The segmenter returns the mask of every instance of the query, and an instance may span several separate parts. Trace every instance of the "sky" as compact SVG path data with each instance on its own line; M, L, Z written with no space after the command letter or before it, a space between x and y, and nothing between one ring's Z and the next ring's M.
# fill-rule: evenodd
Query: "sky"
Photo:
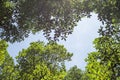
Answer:
M73 33L70 35L68 37L66 41L61 40L57 43L64 45L65 47L68 51L69 52L73 53L72 61L68 62L66 62L66 65L67 69L70 69L72 66L77 65L80 69L85 70L85 67L87 63L83 60L86 58L87 58L88 54L89 53L96 50L94 48L93 42L95 38L99 37L99 34L97 33L100 25L102 25L102 23L97 20L97 16L96 14L92 14L92 17L90 18L84 18L80 21L76 24L78 24L74 29ZM13 58L16 59L14 58L18 55L19 51L21 51L24 47L24 49L28 48L30 43L33 42L40 40L41 41L47 42L47 41L43 36L41 32L40 32L35 35L30 34L30 36L23 41L18 43L17 42L12 44L10 42L9 44L8 51Z

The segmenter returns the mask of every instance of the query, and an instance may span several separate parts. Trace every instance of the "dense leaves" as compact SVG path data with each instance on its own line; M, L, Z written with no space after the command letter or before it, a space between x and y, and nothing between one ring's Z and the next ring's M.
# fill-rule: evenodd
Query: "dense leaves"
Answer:
M88 62L86 63L88 63L86 67L87 72L87 76L88 75L90 79L95 80L110 80L110 77L109 76L111 75L109 69L108 71L108 67L103 65L102 66L98 58L99 54L98 52L93 52L91 53L90 53L86 61Z
M4 27L9 27L7 25L9 24L12 17L12 15L13 9L12 11L13 7L12 9L13 5L11 1L10 3L10 0L0 0L0 22L1 20L0 24L0 28L3 28L4 30Z
M108 28L109 32L112 30L113 26L117 26L114 24L119 24L120 20L120 1L118 0L103 0L105 1L97 0L89 0L91 1L85 0L46 0L33 0L32 2L29 0L1 0L0 15L0 21L1 19L0 26L0 38L5 40L8 41L12 42L24 40L24 38L29 36L29 33L36 33L40 31L43 31L44 36L49 40L59 40L59 37L61 37L61 39L66 39L67 37L67 35L71 34L76 24L83 16L87 16L90 17L90 13L94 11L97 15L98 13L98 19L107 25L106 27Z
M79 1L69 0L46 0L48 1L44 0L33 0L32 2L28 0L24 0L26 1L22 1L18 2L20 3L18 7L19 7L19 15L20 17L18 19L18 24L19 22L18 26L28 32L31 31L34 33L35 33L42 30L44 33L44 35L48 38L46 39L51 39L50 33L53 32L54 32L54 39L56 40L59 38L57 37L62 37L62 39L64 39L68 36L67 35L72 33L74 27L78 21L83 15L79 15L82 11L83 10L78 10L75 4ZM79 5L81 5L80 3Z
M90 53L87 59L88 65L87 64L87 69L88 73L92 79L99 79L97 80L101 79L106 80L104 79L114 80L118 80L116 79L120 76L119 71L120 73L120 42L119 42L114 38L105 37L102 37L95 39L94 43L95 45L95 47L97 51L98 52L94 52Z
M14 23L13 18L13 13L14 5L12 0L0 0L0 37L1 39L5 39L7 41L13 38L15 38L16 32L15 34L16 30L16 29L13 24Z
M81 70L76 67L78 66L76 66L72 67L68 72L67 75L66 75L64 80L81 80L82 76L82 71Z
M4 10L5 6L3 7L1 7L1 11L6 11L6 12L5 18L10 23L5 23L5 27L1 22L0 24L1 28L0 32L1 36L0 36L1 38L11 42L20 41L24 39L24 38L29 36L29 33L35 33L41 31L43 31L44 36L49 40L60 40L57 38L61 37L61 39L66 39L68 35L72 33L74 26L75 28L76 22L78 22L81 18L82 17L88 15L88 12L85 12L82 5L81 1L77 0L41 0L32 0L32 2L29 0L18 0L16 3L14 0L10 2L8 3L12 3L13 2L15 5L15 7L8 7L7 9L9 10L10 14L7 13L9 11ZM3 17L4 13L3 12L1 16ZM2 22L6 22L4 19ZM8 16L10 17L6 18ZM2 4L3 6L3 3Z
M67 75L65 76L63 80L89 80L89 79L86 74L86 73L81 70L82 69L77 68L77 66L73 66L73 67L68 70L70 71L67 71Z
M84 6L85 4L88 9L87 11L90 10L98 14L98 19L104 23L111 24L116 23L120 23L120 14L119 16L120 10L120 1L118 0L93 0L87 1L89 0L83 0Z
M120 62L120 58L119 60L120 54L120 14L120 1L118 0L91 0L89 1L87 0L82 1L89 6L88 8L94 12L98 14L98 19L104 24L106 25L102 26L101 27L99 30L99 34L102 36L94 40L95 47L97 51L95 52L90 53L87 59L86 60L88 63L86 68L89 76L91 79L104 80L117 80L118 77L119 79Z
M64 46L56 44L58 43L51 42L45 45L43 42L33 42L28 49L23 49L22 52L19 53L19 56L17 56L17 60L18 64L17 66L21 77L20 78L24 80L51 80L52 77L52 80L56 79L58 80L62 80L64 78L65 72L65 66L64 64L65 60L70 60L72 55L71 53L67 52L67 51L64 47Z
M120 23L120 1L118 0L31 0L33 1L27 0L0 0L0 39L4 39L0 40L0 79L3 80L38 80L62 80L63 78L66 80L86 80L90 78L92 80L119 80L120 78ZM54 40L56 41L60 39L59 37L61 37L61 39L66 39L67 35L71 34L76 24L81 18L85 16L90 17L91 12L98 14L98 20L102 21L103 25L99 30L99 33L101 37L97 38L94 42L96 50L96 52L91 52L86 60L88 64L87 64L86 68L87 74L83 74L79 68L78 70L76 66L72 68L66 73L64 62L71 59L72 54L68 52L67 51L64 47L53 42L49 42L48 44L44 44L43 42L35 42L31 43L29 48L27 49L23 49L19 54L19 56L17 56L17 60L18 64L14 66L13 60L6 51L7 45L5 41L2 40L10 41L11 42L20 41L24 40L24 38L29 36L30 32L34 34L38 32L42 31L44 36L49 40ZM87 76L88 74L89 78Z
M87 11L92 12L96 12L94 13L98 14L98 19L100 22L101 20L104 26L101 26L100 30L99 31L100 35L104 36L102 35L110 36L115 33L118 32L119 32L119 36L120 34L120 14L119 16L120 12L120 1L118 0L83 0L83 4L86 10Z
M23 49L16 58L18 63L15 65L14 66L14 62L12 58L7 52L5 47L5 49L6 53L4 53L4 59L1 65L0 66L0 80L63 80L66 74L66 68L64 63L68 60L69 61L70 61L73 54L68 52L67 51L64 47L63 45L58 45L58 44L54 42L50 42L46 44L45 44L42 42L34 42L29 45L31 46L26 49ZM3 47L4 49L4 46L2 46Z
M2 40L0 40L0 65L4 62L5 56L7 52L7 48L8 46L6 42Z
M9 57L11 56L7 53L5 53L5 59L3 64L1 65L0 66L0 80L16 80L18 76L17 75L17 71L15 71L15 70L14 66L15 68L14 62L12 58L13 57Z

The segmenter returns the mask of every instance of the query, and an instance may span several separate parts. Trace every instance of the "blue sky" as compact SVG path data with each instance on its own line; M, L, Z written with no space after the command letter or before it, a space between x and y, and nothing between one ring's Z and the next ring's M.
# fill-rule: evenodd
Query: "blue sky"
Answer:
M97 19L97 15L96 14L92 14L92 17L90 18L83 18L82 21L79 21L77 26L74 29L73 33L70 35L68 37L66 41L60 41L57 43L62 44L63 44L68 51L73 53L74 54L72 58L72 61L66 63L67 69L68 69L73 66L76 65L81 69L84 70L86 65L86 61L85 63L84 59L87 58L87 54L93 51L94 51L96 50L92 47L94 46L92 43L95 38L99 36L97 32L99 28L100 25L102 25L101 22L100 23ZM32 35L32 34L27 38L23 41L19 43L10 44L9 42L9 44L8 51L13 58L15 59L15 56L17 56L19 52L20 51L24 48L27 48L31 42L40 40L42 41L46 41L44 42L48 41L43 37L41 33L40 32L35 35Z

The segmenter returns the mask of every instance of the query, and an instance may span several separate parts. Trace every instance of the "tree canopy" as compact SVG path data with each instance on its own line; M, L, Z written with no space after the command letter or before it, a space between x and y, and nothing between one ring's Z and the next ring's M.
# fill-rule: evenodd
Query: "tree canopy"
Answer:
M29 36L29 33L35 33L41 31L43 31L43 35L49 40L60 40L57 38L61 37L61 39L65 39L68 37L66 36L70 34L73 32L73 28L76 26L76 22L78 22L82 17L87 15L88 13L84 11L82 6L81 1L77 0L49 0L33 0L32 2L29 0L16 0L18 1L12 0L8 0L10 4L11 3L14 3L15 5L11 10L11 7L7 7L7 8L10 12L10 14L8 13L5 14L11 17L6 18L6 20L10 23L3 25L2 23L0 24L1 28L1 30L0 34L1 39L12 42L24 40L24 38ZM1 7L1 11L4 10L5 6L2 9ZM7 2L5 1L1 0L3 1L1 2ZM3 22L6 22L4 19ZM3 15L0 16L4 17ZM2 3L1 3L2 5L4 4ZM50 36L53 35L55 36ZM52 33L54 34L51 34Z
M95 0L87 1L89 0L84 0L84 4L87 4L89 6L88 8L98 14L98 18L103 24L99 30L100 37L96 39L95 38L94 45L95 43L96 52L91 52L86 60L88 63L86 68L89 76L92 78L90 79L96 79L101 80L99 79L107 80L105 79L112 80L117 80L119 77L120 61L119 56L120 58L120 51L119 53L120 47L120 14L120 1L118 0L105 0L103 1L99 0Z
M67 51L64 47L64 46L56 44L58 43L51 42L45 45L43 42L35 42L31 43L29 48L27 49L23 49L22 52L21 51L17 57L18 66L17 64L17 66L19 71L20 77L20 79L27 80L52 80L50 79L55 80L53 79L61 80L63 79L66 71L64 63L66 60L70 60L72 56L72 54L68 52Z
M17 75L17 74L14 67L15 67L14 63L14 59L13 61L12 57L10 57L10 56L7 52L5 55L5 59L2 65L0 65L0 80L16 80L17 78L16 79Z
M7 48L8 46L6 42L2 40L0 40L0 65L2 65L2 63L3 63L5 59L5 55L7 54Z
M0 79L3 80L10 80L8 79L15 80L39 80L37 79L44 80L63 80L61 79L70 80L88 79L97 80L119 80L120 78L120 23L120 0L31 0L0 0ZM66 73L65 64L64 64L66 60L70 60L73 54L70 53L64 48L65 47L54 42L50 42L46 44L43 42L34 42L29 45L31 46L27 48L22 50L17 57L17 62L19 63L15 66L13 60L8 54L7 50L8 44L4 41L11 42L21 41L25 39L24 38L28 37L30 33L34 34L38 32L42 31L44 36L49 40L52 41L50 40L58 41L60 38L65 40L69 34L71 34L78 21L83 17L88 16L86 17L90 17L92 12L98 14L98 20L102 22L103 24L100 28L98 32L100 36L94 40L94 43L96 51L94 52L89 53L88 57L86 60L87 64L86 69L86 73L83 73L85 78L81 77L83 75L80 69L79 69L75 66L72 68Z
M90 53L86 61L88 62L88 64L86 68L87 68L88 73L92 79L96 79L100 80L101 79L106 80L104 79L113 80L117 80L118 77L119 79L120 73L119 75L120 69L119 65L120 67L120 42L117 41L116 38L102 37L98 37L100 38L95 39L94 43L95 45L95 47L97 51L95 52Z
M52 0L48 1L44 0L33 0L32 2L29 0L1 0L0 17L1 20L0 25L0 38L11 42L20 41L24 40L24 38L29 36L29 33L33 33L34 34L38 32L42 31L44 36L49 40L59 40L59 38L64 39L66 39L68 35L72 33L74 28L75 27L77 22L83 17L86 16L90 17L90 13L94 12L94 13L98 14L98 19L104 23L107 24L107 30L109 30L110 33L114 25L115 26L119 26L120 18L120 14L119 16L120 10L120 1L116 0L103 0L105 1L97 0L89 0L91 1L85 0L58 0L60 1ZM101 32L101 31L102 27L100 30L100 34ZM108 32L107 31L103 30L106 32Z
M89 79L84 71L83 71L76 66L71 67L69 70L68 70L66 75L63 80L89 80Z

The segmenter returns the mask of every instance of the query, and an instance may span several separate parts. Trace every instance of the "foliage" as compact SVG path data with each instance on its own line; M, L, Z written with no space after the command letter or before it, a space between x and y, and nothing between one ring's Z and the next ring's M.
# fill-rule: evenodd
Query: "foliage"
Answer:
M50 79L55 80L62 80L64 78L65 72L65 66L64 64L65 60L70 60L70 59L72 55L71 53L67 52L67 50L63 47L65 46L59 45L58 44L53 42L49 42L49 43L45 45L43 42L34 42L29 45L31 46L27 48L29 49L23 49L22 52L19 53L19 56L17 56L17 60L18 64L17 66L19 71L20 77L21 79L26 80L52 80Z
M118 0L103 0L105 1L99 0L93 0L87 1L89 0L85 0L83 1L84 5L88 5L87 7L94 12L98 14L98 18L104 25L105 23L105 27L100 26L102 27L99 30L99 34L102 36L94 40L95 47L97 51L95 52L90 53L87 59L86 60L88 63L86 68L88 73L89 77L94 80L94 79L103 80L115 80L119 77L120 61L119 56L120 58L120 14L120 1Z
M29 0L1 0L0 5L1 5L0 10L0 21L1 19L0 26L0 38L11 42L20 41L24 40L24 38L29 36L29 33L34 33L34 34L40 31L43 31L44 36L49 40L59 40L59 37L63 38L61 39L66 39L67 37L67 35L71 34L76 24L82 17L86 16L90 17L90 13L94 11L97 15L98 13L98 19L107 25L105 30L104 31L107 35L107 32L110 32L113 30L113 26L116 27L116 23L118 25L120 21L120 1L118 0L103 0L105 1L97 0L89 0L91 1L85 0L49 0L33 0L32 2ZM103 29L101 32L102 26L99 32L102 36L103 34Z
M75 66L73 67L68 71L66 76L65 76L64 80L81 80L82 75L82 71L81 70L76 67L78 66Z
M4 61L5 57L5 56L7 52L7 48L8 46L6 42L2 40L0 40L0 64L1 66Z
M66 39L67 37L67 35L71 34L76 24L82 17L86 16L90 17L90 13L94 11L97 15L98 13L98 19L107 25L107 30L109 30L109 32L112 30L113 26L117 26L114 24L119 24L120 20L120 1L118 0L103 0L105 1L97 0L89 0L91 1L85 0L49 0L33 0L32 2L29 0L1 0L0 17L1 22L0 25L0 38L5 40L8 41L12 42L24 40L24 38L29 36L29 33L34 33L34 34L40 31L43 31L44 36L49 40L59 40L59 37L63 38L61 39ZM100 35L101 33L101 31L102 27L100 30Z
M0 0L0 22L1 20L0 25L0 29L1 27L4 28L5 26L8 27L6 25L9 23L12 16L12 5L13 7L12 2L9 1L11 0Z
M70 71L67 71L67 74L63 80L89 80L89 78L85 75L87 74L78 68L76 67L78 66L73 66L73 67L68 70Z
M84 7L86 7L92 11L98 14L98 19L104 23L104 22L108 24L119 23L120 21L120 14L119 16L120 10L120 1L118 0L93 0L87 1L89 0L83 0L84 5L87 5Z
M120 1L118 0L32 0L32 2L29 0L0 0L0 38L5 40L8 41L12 42L24 40L24 38L29 36L29 32L34 34L40 31L43 31L44 36L49 40L53 40L58 41L60 36L62 39L66 39L67 35L71 34L76 24L82 17L86 16L91 17L90 12L94 12L99 15L98 16L98 20L102 21L103 24L105 24L105 27L101 27L99 30L99 34L102 36L94 40L94 42L96 50L96 52L91 52L86 60L88 63L86 68L87 70L87 74L85 73L84 76L86 78L87 75L91 78L89 79L102 80L119 80L120 73L120 14ZM65 65L64 64L65 60L69 60L71 58L72 54L68 53L66 49L64 47L53 42L51 42L45 45L44 43L40 42L33 42L28 49L23 49L21 53L20 51L18 58L17 56L18 65L14 67L14 64L12 59L8 54L6 49L7 47L6 41L0 40L0 79L4 80L15 79L31 80L38 79L49 80L53 79L56 80L63 79L65 75L65 79L72 79L81 78L82 74L78 68L77 70L77 67L70 68L66 76ZM73 74L75 68L75 71L76 75ZM74 75L71 76L70 73ZM84 80L83 78L82 76L82 80ZM17 75L17 77L14 76ZM4 77L7 76L9 77Z
M94 52L90 53L87 59L87 63L88 63L86 67L87 73L87 74L91 80L110 80L109 75L110 75L110 71L109 71L107 66L101 65L101 64L98 59L97 56L98 58L99 54L98 52Z
M15 36L12 35L15 35L15 29L13 24L14 22L13 18L14 6L13 0L0 0L0 38L2 39L6 39L7 42L9 36L11 36L11 38ZM12 30L14 31L11 31Z
M106 80L104 79L113 80L118 80L116 79L120 76L119 71L120 73L120 66L119 68L120 64L120 42L117 41L116 38L112 38L104 36L105 37L100 37L96 39L95 40L94 42L96 50L98 51L96 52L94 52L90 53L86 61L88 62L88 64L86 68L88 72L88 76L89 74L92 79L96 79L100 80L101 79Z
M94 13L98 14L98 20L101 21L102 21L102 22L105 27L101 26L101 28L99 30L100 35L105 36L103 35L108 36L110 36L114 34L119 32L120 34L120 28L119 30L120 26L120 14L119 16L120 12L120 1L118 0L83 0L83 4L86 10L87 11L92 12L96 12Z
M16 73L14 66L14 62L12 58L12 56L11 58L7 52L5 54L5 59L2 65L0 65L0 80L16 80L17 75L17 71Z
M7 41L13 42L18 41L24 40L24 38L29 36L29 33L34 33L34 34L40 31L43 31L44 36L49 40L59 40L59 37L61 37L61 39L66 39L68 35L72 33L74 26L75 28L76 22L77 22L82 18L80 17L86 16L88 13L83 10L83 7L81 1L77 0L46 0L32 0L32 2L29 0L12 0L11 2L15 4L14 7L10 8L12 7L6 8L9 10L10 13L8 14L6 13L5 17L9 16L10 17L6 18L7 19L2 21L4 22L9 21L9 25L8 23L5 23L6 26L0 23L1 28L0 37L1 38ZM4 10L4 11L8 12L8 11L3 9L5 8L5 7L6 6L0 8L1 12L2 11ZM0 16L4 17L4 13L0 13L3 14ZM53 35L55 36L52 36Z

